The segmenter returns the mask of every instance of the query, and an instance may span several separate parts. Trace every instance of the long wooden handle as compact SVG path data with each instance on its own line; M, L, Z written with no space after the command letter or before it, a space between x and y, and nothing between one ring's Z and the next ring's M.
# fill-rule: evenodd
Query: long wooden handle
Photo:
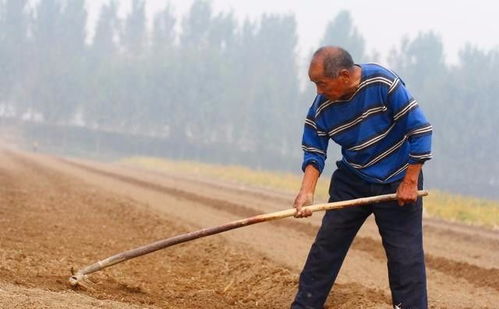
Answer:
M292 208L284 210L266 214L259 215L243 219L234 221L221 225L175 236L133 249L119 253L81 269L71 276L69 281L72 286L76 286L83 277L89 274L136 257L141 256L168 247L181 243L238 228L258 223L280 219L296 215L296 209ZM303 209L308 209L313 212L340 209L350 207L395 200L396 194L381 195L330 203L319 204L303 207ZM428 195L427 190L418 191L418 196L424 196Z

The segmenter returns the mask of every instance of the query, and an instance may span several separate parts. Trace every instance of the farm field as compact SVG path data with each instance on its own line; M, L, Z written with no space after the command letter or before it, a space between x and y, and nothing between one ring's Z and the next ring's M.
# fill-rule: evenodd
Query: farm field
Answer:
M183 174L181 170L153 171L133 165L115 164L29 153L7 148L0 148L0 308L288 308L296 290L298 276L323 215L319 213L308 219L289 219L255 225L183 244L123 263L91 275L96 288L71 290L67 283L71 267L80 268L121 251L149 243L156 240L258 214L289 208L294 196L287 191L239 184L207 175ZM496 308L499 301L499 234L497 230L425 218L425 243L430 304L432 308ZM348 255L327 304L329 308L391 308L384 254L374 221L369 219L361 230Z

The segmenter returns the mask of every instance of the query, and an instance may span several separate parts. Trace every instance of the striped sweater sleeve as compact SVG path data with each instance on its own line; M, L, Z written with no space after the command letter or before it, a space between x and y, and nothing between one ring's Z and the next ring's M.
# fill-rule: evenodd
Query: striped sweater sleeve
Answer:
M327 150L329 138L325 131L321 131L316 122L315 116L319 100L319 96L318 95L309 110L305 122L302 142L302 146L304 153L304 157L302 167L303 172L307 166L312 164L321 174L324 168L327 155Z
M410 146L410 150L408 163L411 164L424 163L424 161L431 159L432 155L431 150L432 127L423 113L417 102L411 95L401 80L397 78L394 81L392 86L388 91L388 104L392 111L394 121L399 122L404 131Z

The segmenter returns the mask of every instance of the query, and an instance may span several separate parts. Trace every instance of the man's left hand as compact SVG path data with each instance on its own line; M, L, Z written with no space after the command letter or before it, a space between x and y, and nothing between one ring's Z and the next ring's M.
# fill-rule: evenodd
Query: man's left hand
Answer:
M412 203L416 202L417 198L418 182L420 172L422 168L422 164L410 164L407 169L405 177L399 185L396 194L399 206L403 206L405 204Z
M402 206L409 203L412 203L416 202L417 198L417 184L416 182L412 182L402 181L398 187L396 194L399 206Z

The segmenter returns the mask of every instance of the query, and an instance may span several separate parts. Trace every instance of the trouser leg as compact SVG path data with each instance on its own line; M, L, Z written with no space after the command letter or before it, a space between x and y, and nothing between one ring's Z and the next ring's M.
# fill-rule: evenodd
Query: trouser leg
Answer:
M389 280L393 304L401 308L422 309L427 308L427 295L425 267L423 245L422 220L422 200L420 197L416 203L400 206L395 202L374 205L373 210L375 217L387 256ZM391 189L395 190L398 184L393 184ZM422 180L420 183L420 190L422 187Z
M352 241L360 227L371 212L370 207L356 207L326 212L320 229L312 246L299 280L299 288L295 300L291 306L292 309L305 308L322 308L326 299L337 276L346 254L350 246ZM337 201L350 199L359 197L357 193L350 187L343 177L339 177L337 172L333 178L333 185L330 191L331 197L330 201Z

